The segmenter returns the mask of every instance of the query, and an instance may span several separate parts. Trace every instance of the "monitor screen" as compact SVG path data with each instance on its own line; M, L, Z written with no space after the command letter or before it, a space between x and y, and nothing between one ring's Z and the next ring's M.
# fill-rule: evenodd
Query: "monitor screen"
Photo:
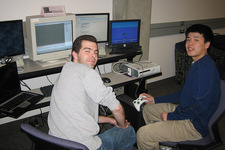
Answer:
M71 54L73 42L76 34L75 30L75 17L72 13L71 15L52 17L30 16L26 17L26 22L27 36L28 44L29 58L33 60L34 61L43 61L41 62L67 58L71 55Z
M73 32L72 27L73 22L70 20L66 21L50 22L45 23L35 24L36 39L37 51L37 55L45 54L46 53L50 53L58 51L62 51L67 49L71 49L73 40L73 37L71 33Z
M8 57L10 56L14 56L22 54L24 54L24 43L23 26L23 21L21 20L13 20L11 21L4 21L0 22L0 58Z
M95 36L98 42L108 42L108 29L109 17L109 13L96 13L98 14L93 13L91 14L76 14L76 37L87 34Z
M136 19L138 20L114 20L110 21L109 26L109 47L113 49L122 50L131 48L135 46L139 46L140 30L140 19Z

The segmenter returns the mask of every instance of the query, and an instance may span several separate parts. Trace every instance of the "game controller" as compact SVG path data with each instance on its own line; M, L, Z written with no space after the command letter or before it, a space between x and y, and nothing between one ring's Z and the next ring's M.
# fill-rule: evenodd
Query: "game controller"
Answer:
M148 102L148 100L144 100L141 98L146 98L146 96L139 96L135 101L134 99L133 104L138 112L139 111L140 111L141 108L143 103Z

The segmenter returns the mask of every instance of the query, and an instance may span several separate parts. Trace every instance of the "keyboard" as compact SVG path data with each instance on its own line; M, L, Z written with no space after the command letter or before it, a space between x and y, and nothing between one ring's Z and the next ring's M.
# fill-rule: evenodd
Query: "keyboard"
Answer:
M23 93L18 96L14 98L9 102L2 106L1 105L1 110L8 111L12 110L14 108L19 105L19 104L32 98L34 96L30 96L32 95L25 93Z
M44 96L47 97L51 96L52 90L54 85L49 85L41 87L40 88L40 89Z

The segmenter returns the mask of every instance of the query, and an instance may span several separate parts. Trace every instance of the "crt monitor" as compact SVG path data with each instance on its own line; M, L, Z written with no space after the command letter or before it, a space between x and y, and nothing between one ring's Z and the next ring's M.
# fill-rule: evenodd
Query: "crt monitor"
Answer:
M4 58L19 55L24 54L24 42L23 25L23 21L21 20L11 20L9 21L1 21L0 24L0 58Z
M96 37L98 43L104 42L108 42L108 31L109 17L109 13L92 13L88 14L76 14L76 37L87 34L92 35Z
M114 20L110 21L109 26L109 47L113 49L112 50L111 54L114 53L123 53L128 52L131 50L135 50L135 47L139 46L140 32L140 19L136 19L134 20Z
M65 63L71 54L73 42L76 34L75 31L75 16L72 14L68 14L65 16L50 17L34 16L30 16L26 17L26 22L27 36L28 44L29 58L34 61L38 62L40 65L44 67L50 65Z

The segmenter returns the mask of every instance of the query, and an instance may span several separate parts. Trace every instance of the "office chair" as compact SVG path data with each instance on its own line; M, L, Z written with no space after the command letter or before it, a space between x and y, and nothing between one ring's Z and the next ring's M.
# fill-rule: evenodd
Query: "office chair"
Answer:
M88 150L88 148L84 145L80 143L73 141L67 140L60 138L52 136L39 130L27 123L22 123L20 127L21 128L23 132L25 132L33 143L34 144L32 147L33 150L45 150L43 149L52 150Z
M210 150L222 144L222 143L219 132L218 125L219 120L225 115L225 81L221 80L221 95L220 102L216 111L212 117L211 118L208 125L209 132L208 136L205 137L199 140L192 141L174 142L160 142L160 145L163 145L172 147L184 150L189 150L193 149L202 150Z

